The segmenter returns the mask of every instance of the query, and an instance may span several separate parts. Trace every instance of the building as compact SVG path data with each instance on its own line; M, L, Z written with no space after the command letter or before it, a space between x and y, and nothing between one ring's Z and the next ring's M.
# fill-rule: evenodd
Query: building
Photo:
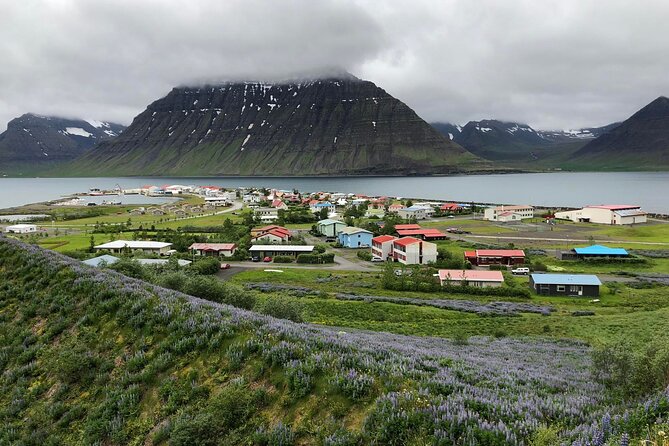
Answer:
M465 260L468 261L473 265L481 266L492 265L513 265L524 264L525 260L525 254L523 250L502 250L485 250L465 251L464 254Z
M254 216L260 218L260 220L266 222L270 222L278 219L278 209L269 207L262 207L254 209Z
M439 280L441 285L461 285L466 284L470 286L482 288L493 287L499 287L505 282L501 271L477 270L467 270L443 269L438 271Z
M163 255L170 255L173 251L170 250L172 243L152 241L135 241L118 240L95 246L94 249L98 251L105 250L115 253L121 253L127 250L134 252L138 251L148 253Z
M612 248L600 245L591 245L591 246L580 248L573 248L573 250L561 252L559 255L560 260L573 260L593 258L624 258L629 257L629 253L624 248Z
M346 248L353 248L370 247L372 243L373 233L367 230L355 227L344 227L338 234L338 240L341 245Z
M260 242L267 243L283 243L288 242L291 238L290 231L285 227L273 225L263 227L251 230L251 242L254 243Z
M328 215L335 212L336 208L337 207L333 204L329 202L317 202L312 201L311 203L310 201L310 209L312 213L317 213L321 212L322 209L326 209L328 213Z
M444 240L448 239L446 234L437 229L429 228L423 228L401 229L397 229L398 224L396 227L396 232L398 236L403 237L409 236L419 238L423 240L429 241L440 240Z
M32 224L18 224L14 225L10 225L5 228L5 232L8 233L24 234L33 233L37 232L37 226Z
M325 219L318 222L316 226L319 233L327 237L336 237L341 230L346 227L345 223L341 221L329 219Z
M158 265L162 266L168 264L169 260L163 259L134 259L140 264L145 266L154 265ZM182 267L190 265L192 262L187 260L179 259L177 261L178 265Z
M109 255L103 255L93 258L82 261L82 263L93 267L99 267L105 265L111 265L121 260L117 257Z
M398 211L398 215L402 218L407 219L412 219L421 220L426 219L434 213L434 209L426 206L419 206L415 205L410 207L401 209Z
M189 248L194 254L204 256L219 256L230 257L234 255L237 249L237 245L233 243L193 243Z
M314 250L314 246L310 245L254 245L249 248L249 253L253 256L261 257L290 256L296 257L301 254L312 254Z
M537 274L535 273L530 275L529 283L531 288L533 288L537 294L559 296L582 296L595 297L599 296L599 289L601 282L596 275L574 274Z
M556 219L569 220L576 222L587 222L604 224L619 225L642 223L646 223L647 219L647 214L641 210L640 206L628 205L598 205L596 206L587 206L581 209L577 210L558 212L554 215Z
M393 251L392 256L395 261L408 265L415 264L426 264L436 262L437 258L437 245L433 243L424 241L411 237L405 237L393 240Z
M377 237L372 238L372 243L371 252L372 256L380 258L384 260L392 259L393 251L393 241L398 238L390 235L382 235Z
M204 199L206 204L210 204L214 206L227 206L231 204L231 200L228 199L230 198L226 195L227 196L206 196Z
M444 203L439 206L440 211L443 212L447 212L454 213L461 212L464 208L458 204L454 203Z
M288 205L283 201L280 199L274 199L271 204L271 207L281 210L285 210L288 209Z
M399 224L395 225L395 230L420 230L421 226L418 224Z
M527 205L513 205L509 206L498 206L486 208L484 211L484 220L505 222L512 221L519 221L523 219L534 217L534 207Z
M393 213L397 213L401 210L405 208L405 206L401 204L392 204L388 206L388 211Z

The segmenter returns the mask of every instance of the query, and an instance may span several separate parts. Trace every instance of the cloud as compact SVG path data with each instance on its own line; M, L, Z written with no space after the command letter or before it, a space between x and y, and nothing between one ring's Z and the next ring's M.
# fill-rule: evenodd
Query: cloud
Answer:
M622 0L571 0L553 1L507 0L437 0L433 1L309 0L200 0L188 2L169 0L49 0L42 2L5 2L0 22L0 125L25 112L109 120L125 123L174 86L205 81L246 78L271 79L336 66L376 83L411 106L426 120L463 123L471 119L495 118L522 121L539 128L566 128L604 124L623 119L659 95L669 93L668 39L664 38L669 2L647 0L641 5Z

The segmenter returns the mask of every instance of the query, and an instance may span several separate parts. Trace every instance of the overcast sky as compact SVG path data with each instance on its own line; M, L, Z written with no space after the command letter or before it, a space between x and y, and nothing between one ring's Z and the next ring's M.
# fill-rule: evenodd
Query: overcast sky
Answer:
M463 124L470 120L492 118L524 122L542 130L602 125L621 120L660 95L669 95L669 0L407 0L265 0L0 0L0 130L4 130L7 121L26 112L114 121L127 124L152 101L165 95L174 86L210 79L285 77L286 73L309 72L325 66L339 66L364 79L370 80L407 104L427 121L445 121Z

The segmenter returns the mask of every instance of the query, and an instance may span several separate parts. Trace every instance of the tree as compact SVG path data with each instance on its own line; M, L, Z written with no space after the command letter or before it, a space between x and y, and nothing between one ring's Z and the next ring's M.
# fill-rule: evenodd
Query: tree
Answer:
M320 220L324 220L328 218L328 209L325 207L322 207L318 213L318 216Z
M91 235L89 242L89 247L88 252L92 253L96 250L94 248L95 246L95 240L94 236Z

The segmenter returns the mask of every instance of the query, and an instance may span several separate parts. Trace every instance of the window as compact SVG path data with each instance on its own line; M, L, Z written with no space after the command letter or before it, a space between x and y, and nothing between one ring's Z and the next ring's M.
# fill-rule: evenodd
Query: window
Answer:
M557 292L564 292L565 290L565 286L563 285L557 285Z
M577 285L571 285L570 288L570 292L575 293L576 293L582 290L582 287Z

